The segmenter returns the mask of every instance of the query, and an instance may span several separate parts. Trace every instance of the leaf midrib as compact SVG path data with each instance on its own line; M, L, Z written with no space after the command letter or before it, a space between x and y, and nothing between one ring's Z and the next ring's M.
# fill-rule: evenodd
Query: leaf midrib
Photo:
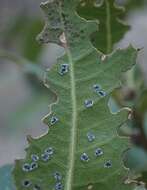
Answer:
M71 92L72 109L72 117L71 140L69 148L69 168L67 173L67 177L65 189L70 190L72 189L73 179L73 174L75 162L75 152L77 140L77 107L76 92L75 75L74 67L71 53L69 49L66 50L69 61L70 69L70 76Z
M76 91L75 74L73 58L71 52L69 48L66 43L65 48L65 52L67 56L69 63L70 71L69 69L70 77L70 83L71 89L70 87L71 95L72 112L71 131L71 137L69 149L69 157L68 161L69 161L68 167L67 174L65 181L65 189L68 190L72 190L73 178L74 169L75 161L75 153L77 141L77 108ZM65 40L66 39L66 35L65 31L66 31L64 24L64 21L62 15L62 7L60 3L60 16L62 24L62 28L64 32L65 36Z

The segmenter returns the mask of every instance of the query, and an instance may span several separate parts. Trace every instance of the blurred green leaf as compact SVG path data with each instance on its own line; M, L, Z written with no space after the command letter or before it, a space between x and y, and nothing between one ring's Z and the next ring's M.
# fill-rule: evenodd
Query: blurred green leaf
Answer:
M99 50L104 53L111 53L113 49L113 45L120 40L129 29L129 26L124 23L121 19L125 14L124 8L120 7L119 7L115 4L115 0L105 0L97 1L100 3L98 3L94 0L82 0L79 5L78 8L78 14L82 17L88 20L96 20L98 24L99 30L91 35L91 40L94 46Z
M125 4L127 11L127 12L142 8L142 7L147 3L146 0L127 0Z
M8 126L10 131L9 132L11 131L11 135L14 134L15 134L16 130L28 129L30 128L32 129L36 127L41 119L43 118L45 110L46 110L46 114L48 111L46 107L46 106L55 101L56 97L54 93L53 93L49 90L44 91L44 90L40 88L38 94L36 91L32 93L31 97L23 105L19 106L18 107L15 111L9 115L8 116Z
M36 18L31 18L27 15L22 14L14 18L11 22L7 24L7 26L1 33L1 40L4 47L7 48L15 47L17 50L18 54L22 55L23 56L27 59L31 61L34 61L33 63L38 63L36 62L35 62L37 59L41 49L42 49L42 46L36 42L35 37L36 39L36 36L40 31L42 27L42 23L40 19Z
M129 168L134 172L138 172L137 173L144 171L147 171L147 152L141 148L139 147L134 146L134 147L129 150L125 153L125 159L124 157L125 166Z
M23 45L22 43L23 51L23 56L30 60L35 62L36 60L37 59L42 47L39 43L37 43L35 39L36 39L37 34L41 31L42 25L40 20L31 20L33 21L29 21L28 25L25 31L25 35L23 37Z
M15 130L21 127L22 128L29 127L37 125L36 120L39 116L41 120L41 113L47 105L48 105L56 100L56 95L48 88L44 85L44 81L46 73L43 69L43 68L36 64L33 64L27 60L21 57L17 56L16 55L6 51L0 51L0 58L6 59L11 61L19 66L20 70L24 76L26 80L28 85L30 85L31 96L30 97L25 104L21 105L18 105L17 109L16 107L14 113L13 111L10 115L9 113L7 119L8 123L8 127L11 132L11 136L15 131Z
M21 67L19 68L22 69L23 72L29 74L36 76L37 80L39 80L43 82L45 74L45 71L41 66L34 64L28 60L23 58L23 57L18 56L12 53L5 50L0 50L0 57L1 59L5 59L11 61Z
M12 178L11 173L11 172L13 168L13 166L11 165L7 165L0 168L0 189L3 190L15 190L15 189Z

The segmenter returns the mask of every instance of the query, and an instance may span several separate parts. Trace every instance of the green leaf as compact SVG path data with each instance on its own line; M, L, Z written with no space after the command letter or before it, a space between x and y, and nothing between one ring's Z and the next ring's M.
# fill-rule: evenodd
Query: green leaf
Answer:
M123 7L119 7L115 4L115 0L102 0L97 2L96 0L82 0L79 5L78 8L78 14L88 20L97 20L97 22L99 26L99 31L94 33L91 35L91 39L93 44L96 48L104 53L109 53L112 51L114 44L121 40L126 32L129 30L129 26L124 23L121 18L124 17L125 11Z
M39 31L41 30L42 26L41 21L39 20L33 20L29 19L29 23L28 21L27 25L24 38L22 39L24 40L22 45L23 49L23 53L24 57L25 57L30 60L32 61L36 61L40 52L42 47L38 44L36 42L35 38Z
M124 109L117 114L112 114L109 109L108 104L109 96L114 88L120 87L120 80L121 74L131 68L135 63L137 52L134 48L130 46L125 49L115 51L112 55L105 56L98 52L92 45L89 39L89 35L97 30L97 24L94 22L87 22L78 16L75 11L78 1L68 0L52 0L41 5L45 13L46 17L46 25L39 37L40 42L55 42L61 45L65 48L65 52L64 56L60 57L57 62L48 73L47 78L48 85L58 96L58 101L51 105L51 112L44 118L44 122L48 124L49 130L47 134L37 139L29 138L29 146L26 150L27 154L25 160L17 160L15 169L13 173L15 178L16 185L18 190L24 190L24 180L29 180L30 184L29 189L37 186L44 190L53 189L80 190L91 189L95 190L99 189L110 190L114 190L133 189L125 184L123 180L127 170L124 168L121 156L128 144L127 140L123 137L119 137L117 133L118 127L122 125L127 119L128 115L128 111ZM25 163L32 164L31 154L38 155L40 159L37 162L36 168L28 172L22 170ZM89 142L87 135L90 132L96 136L93 142ZM50 148L50 153L45 156L50 158L45 163L44 158L44 153L47 148ZM92 100L92 105L88 109L85 105L85 100ZM94 88L94 84L98 84L100 89L96 92ZM54 172L59 172L61 176L55 179ZM94 155L97 149L101 150L99 156ZM87 161L81 161L86 153ZM68 70L61 69L64 65Z
M15 189L11 175L12 167L12 165L7 165L0 168L0 188L3 190L15 190Z

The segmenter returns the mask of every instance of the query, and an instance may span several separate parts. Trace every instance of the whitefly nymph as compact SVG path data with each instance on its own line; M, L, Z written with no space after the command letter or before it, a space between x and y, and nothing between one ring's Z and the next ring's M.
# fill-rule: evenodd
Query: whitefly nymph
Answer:
M56 124L59 120L56 116L52 116L50 122L51 126L52 125Z
M106 161L104 164L104 168L111 168L112 166L112 161L110 160Z
M41 154L41 157L42 161L46 162L50 159L50 155L48 153L45 153Z
M31 185L32 184L30 180L27 179L22 181L22 186L26 188L29 188Z
M38 168L38 163L34 162L33 161L30 165L31 167L31 171Z
M22 167L22 169L24 172L28 172L32 169L31 168L30 164L26 163L24 163Z
M41 190L41 189L40 185L36 184L35 184L33 188L33 190Z
M97 148L95 151L95 156L98 157L103 155L104 153L102 149L101 148Z
M49 148L46 148L44 152L50 155L53 155L54 151L52 147L47 147Z
M92 99L91 101L89 98L89 100L85 100L84 103L85 107L88 108L92 107L94 103Z
M89 161L89 156L85 153L83 153L80 158L82 160L80 161L87 162Z
M95 137L94 133L90 132L87 133L87 138L89 142L93 142L94 141L96 137Z
M53 175L55 180L57 181L61 181L62 180L62 176L60 172L56 171Z
M59 70L59 74L63 76L64 75L67 73L68 73L69 69L69 65L67 64L61 64Z
M97 93L101 90L101 86L98 84L94 84L93 87L94 91Z
M102 97L105 97L107 95L105 91L101 90L97 93Z
M33 154L32 153L31 158L33 162L37 162L39 160L39 156L37 154Z
M55 190L62 190L63 188L63 186L61 182L57 182L55 185Z

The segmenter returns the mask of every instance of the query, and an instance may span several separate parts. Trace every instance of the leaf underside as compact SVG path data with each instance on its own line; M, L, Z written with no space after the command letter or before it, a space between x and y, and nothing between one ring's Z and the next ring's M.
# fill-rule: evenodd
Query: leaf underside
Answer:
M49 130L47 134L37 139L29 138L29 146L26 150L27 154L25 160L17 160L15 168L13 172L16 185L18 190L31 189L38 187L42 190L54 189L57 190L61 189L68 190L83 190L88 189L99 190L123 190L132 189L132 187L124 184L125 175L127 170L124 168L121 157L128 144L127 140L123 137L119 137L117 131L122 124L127 120L128 114L128 110L122 110L116 114L110 113L108 106L109 94L116 88L120 86L120 79L121 73L126 71L132 67L135 63L137 52L134 48L130 46L125 49L116 51L110 55L104 56L94 48L88 37L97 30L97 23L93 21L86 21L77 15L76 10L79 1L67 0L52 0L41 4L46 16L46 24L44 29L38 38L40 41L45 43L49 42L58 44L64 46L66 54L57 60L57 64L53 65L52 69L48 72L47 79L48 84L57 96L57 102L51 105L51 112L44 118L44 122L49 126ZM32 164L31 154L38 155L40 159L36 162L38 166L36 169L26 172L22 169L25 163ZM54 150L47 163L41 159L41 155L44 153L45 149L50 147ZM90 132L96 137L91 143L86 135ZM94 103L88 109L85 105L85 100L90 100ZM95 156L95 150L99 148L104 153L100 156ZM81 156L84 152L88 157L88 161L82 161ZM66 73L60 71L64 63L68 68ZM30 186L24 188L24 180L29 180ZM62 178L57 180L54 175L57 171ZM95 92L94 85L99 85L99 90ZM57 120L53 125L53 118Z
M109 53L112 51L114 44L120 41L123 37L125 33L129 30L129 26L125 24L125 22L121 19L125 16L125 11L124 7L122 7L118 6L115 2L115 0L101 0L100 3L96 3L96 0L82 0L77 8L78 14L88 20L97 20L99 27L99 31L95 32L91 35L91 39L93 44L96 48L104 53Z

